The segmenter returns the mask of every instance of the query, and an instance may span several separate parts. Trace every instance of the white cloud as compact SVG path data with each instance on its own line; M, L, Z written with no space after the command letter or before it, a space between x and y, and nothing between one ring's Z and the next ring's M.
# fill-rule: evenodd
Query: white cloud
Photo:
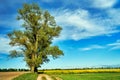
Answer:
M79 50L86 51L97 49L104 49L105 47L98 45L93 45L83 48L79 48Z
M117 2L117 0L91 0L91 4L93 2L92 6L96 8L102 8L102 9L106 8L110 8L114 6Z
M120 18L120 8L116 9L114 8L112 8L106 11L107 15L110 19L109 21L111 25L116 25L116 26L120 25L120 20L119 22Z
M57 0L42 0L42 2L50 3L53 2L53 3L58 2L62 3L63 8L64 7L67 7L70 8L68 7L72 8L69 6L76 7L86 8L93 7L91 8L105 9L111 8L119 1L117 0L59 0L61 1ZM86 7L86 5L87 5L87 6Z
M87 51L97 49L105 49L112 50L116 50L120 49L120 40L116 40L116 42L111 43L103 45L103 46L97 44L91 45L87 47L81 48L78 49L82 51Z
M109 49L111 50L115 50L120 49L120 40L117 40L116 42L106 45L112 48Z
M9 45L10 40L2 35L0 37L0 46L1 44L0 49L0 53L4 53L8 54L10 50L18 49L20 47L13 47Z
M4 37L0 37L0 42L1 44L0 49L0 53L8 53L10 48L11 48L9 45L9 39L8 39Z
M74 11L66 10L68 9L62 10L58 9L60 10L53 11L52 15L53 14L54 15L57 22L57 23L63 27L63 30L59 38L56 39L59 40L69 40L67 39L77 40L89 38L96 36L104 35L108 35L119 32L119 30L117 30L115 26L118 25L120 25L120 23L119 22L114 23L114 21L117 19L107 17L107 15L105 19L101 18L101 16L97 16L93 17L95 16L93 15L87 10L82 9L78 9ZM106 14L110 14L109 12ZM118 14L117 12L116 15ZM120 20L119 18L118 22L119 20Z

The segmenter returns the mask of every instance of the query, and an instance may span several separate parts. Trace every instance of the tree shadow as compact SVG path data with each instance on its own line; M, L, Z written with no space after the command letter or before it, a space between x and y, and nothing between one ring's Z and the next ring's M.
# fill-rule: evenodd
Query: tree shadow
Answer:
M43 74L45 72L38 72L38 74Z

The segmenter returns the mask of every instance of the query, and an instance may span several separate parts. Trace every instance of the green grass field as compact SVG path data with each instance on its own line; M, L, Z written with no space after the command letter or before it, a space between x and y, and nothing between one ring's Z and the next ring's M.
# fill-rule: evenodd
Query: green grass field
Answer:
M37 80L37 78L38 74L32 73L28 73L21 75L13 79L14 80Z
M89 69L87 70L50 70L38 71L41 73L50 75L53 79L54 80L56 80L55 77L58 77L64 80L120 80L120 69ZM37 80L37 76L40 74L28 73L27 73L22 75L21 75L16 78L12 79L15 80ZM43 76L43 80L47 80L44 78Z
M80 74L64 74L54 75L57 76L63 79L64 80L120 80L120 73L84 73Z
M48 75L53 75L60 78L64 80L120 80L120 73L83 73L79 74L50 74ZM31 73L27 73L27 74L20 75L19 77L12 79L15 80L37 80L37 78L38 74ZM45 80L47 79L42 79Z

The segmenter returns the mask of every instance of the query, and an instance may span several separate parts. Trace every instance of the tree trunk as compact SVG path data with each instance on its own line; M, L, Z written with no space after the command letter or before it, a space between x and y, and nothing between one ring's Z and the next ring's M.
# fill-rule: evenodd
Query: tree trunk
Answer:
M35 73L39 72L38 71L37 67L33 66L31 68L31 72Z
M37 73L38 73L38 71L37 67L35 67L34 72Z
M31 72L33 73L37 72L37 67L35 65L35 54L33 52L32 57L32 59L33 63L32 61Z
M35 67L33 65L31 68L31 72L35 73L34 72Z

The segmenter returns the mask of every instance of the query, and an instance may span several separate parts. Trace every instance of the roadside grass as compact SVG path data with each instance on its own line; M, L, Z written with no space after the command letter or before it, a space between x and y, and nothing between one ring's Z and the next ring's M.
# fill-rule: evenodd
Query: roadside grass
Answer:
M63 79L64 80L120 80L120 73L83 73L79 74L58 74L54 75L57 76Z
M38 74L34 73L25 73L27 74L23 74L11 80L37 80Z

